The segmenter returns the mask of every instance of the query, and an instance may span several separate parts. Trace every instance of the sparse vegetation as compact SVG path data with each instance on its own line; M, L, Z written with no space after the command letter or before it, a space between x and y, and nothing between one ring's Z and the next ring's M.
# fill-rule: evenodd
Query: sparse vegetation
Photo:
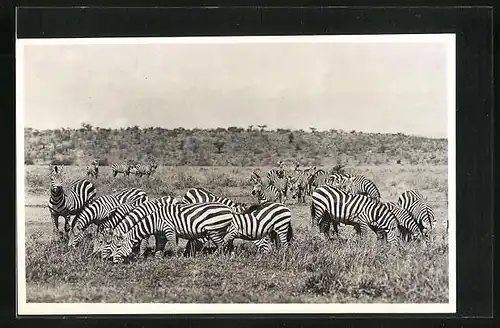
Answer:
M319 131L312 127L309 132L301 130L291 131L286 129L268 130L266 125L251 126L247 129L235 127L211 129L207 130L178 128L174 129L132 127L119 129L97 128L83 122L81 129L38 130L25 128L25 156L27 165L33 164L64 163L68 165L85 165L94 159L98 159L101 165L128 159L143 161L149 156L155 158L160 165L239 166L261 166L274 165L278 159L294 161L299 161L303 165L328 165L341 162L353 166L373 164L377 165L392 164L397 162L414 165L430 164L435 165L447 165L447 140L412 136L401 134L362 133L356 131L346 132L341 130Z
M48 199L49 171L45 165L25 165L26 200L26 273L28 302L252 302L410 302L421 303L446 302L448 298L448 247L445 229L447 214L447 165L398 165L395 159L391 165L346 166L346 172L363 174L377 184L384 200L395 200L402 191L415 188L421 191L433 205L438 225L427 248L411 243L399 250L389 250L386 244L370 239L362 241L328 240L309 227L309 196L306 204L287 203L292 212L295 238L288 252L282 256L255 254L255 247L250 243L240 241L237 255L234 259L221 255L136 259L127 264L115 265L87 256L91 251L90 238L75 250L69 250L66 245L52 239L50 218L46 206ZM182 195L188 187L202 186L218 194L230 197L237 201L252 202L249 178L253 167L238 167L160 166L150 178L140 178L133 176L112 178L110 167L103 167L95 184L99 195L121 188L134 186L142 188L151 196L168 195ZM68 166L64 172L66 181L85 177L85 166ZM349 237L353 232L352 227L340 227L341 237ZM226 149L234 149L234 144L229 142ZM276 162L276 158L269 157L269 163ZM81 158L96 156L84 154ZM270 167L260 167L264 171Z

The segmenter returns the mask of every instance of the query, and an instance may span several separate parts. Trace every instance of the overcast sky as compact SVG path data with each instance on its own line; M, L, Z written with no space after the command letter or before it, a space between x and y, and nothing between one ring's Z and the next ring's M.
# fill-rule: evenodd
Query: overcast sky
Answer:
M198 128L258 125L267 124L269 128L338 129L371 132L395 132L437 137L447 137L446 47L444 43L324 43L176 44L27 45L24 52L25 88L25 126L41 129L68 127L80 127L82 122L102 127L148 126Z

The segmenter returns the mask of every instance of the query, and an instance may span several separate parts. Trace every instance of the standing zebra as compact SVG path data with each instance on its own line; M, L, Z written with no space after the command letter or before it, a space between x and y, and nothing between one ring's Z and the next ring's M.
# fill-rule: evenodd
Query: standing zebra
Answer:
M308 175L305 173L299 173L298 175L290 179L289 186L289 191L292 198L293 199L297 199L299 203L306 203L305 198L307 193L308 187Z
M143 190L136 188L131 188L129 189L124 189L113 194L100 196L89 203L80 211L73 221L69 237L68 245L71 247L75 247L81 241L84 236L84 230L93 223L98 226L102 221L106 219L115 208L124 203L140 203L147 200L147 195Z
M381 197L379 190L373 182L365 177L360 175L352 175L343 173L333 173L328 179L327 184L335 187L343 184L351 193L356 194L368 196L374 200L379 201Z
M125 176L129 176L131 170L134 166L132 162L130 161L127 162L113 163L112 162L111 168L113 177L115 177L120 173L121 173Z
M398 222L395 216L387 206L368 197L360 195L348 193L336 188L325 185L315 189L311 206L311 221L327 232L330 224L333 224L336 233L338 234L337 226L339 222L353 226L359 235L364 235L370 230L383 232L387 237L387 241L391 244L396 244L398 241Z
M98 237L94 243L94 249L93 254L100 252L103 259L105 259L115 250L117 246L113 239L122 236L143 218L147 215L159 209L164 204L176 204L179 202L173 197L169 196L165 196L160 198L151 200L137 204L125 204L121 205L111 212L107 220L106 220L100 225ZM147 246L147 238L140 243L141 255ZM155 235L156 239L157 248L160 241L160 237Z
M86 167L87 175L87 176L97 179L99 174L99 163L97 160L93 160L91 164Z
M427 235L432 229L436 221L432 208L424 198L422 194L415 190L410 190L402 193L398 198L398 204L403 208L407 209L412 215L418 224L420 229L424 235L424 236L428 237Z
M328 179L329 175L327 172L322 169L317 169L313 168L313 171L311 175L309 175L308 182L308 187L309 195L312 195L314 189L322 185L326 184Z
M262 203L267 201L274 202L278 202L282 203L282 193L274 184L264 185L261 180L256 180L256 181L252 190L252 195L257 197L258 201Z
M382 204L387 206L391 211L395 215L398 222L398 228L400 232L401 239L405 241L416 240L420 240L422 234L419 228L418 224L409 211L401 207L397 204L393 202L386 202ZM423 235L425 240L427 241L427 236Z
M48 204L49 211L53 222L53 230L56 235L63 235L68 233L70 229L69 220L71 215L77 215L85 205L94 199L96 195L96 190L94 184L87 180L81 179L72 181L67 189L63 187L61 172L62 167L54 166L50 168L50 196ZM64 233L59 232L58 222L59 216L63 216L65 220Z
M155 161L150 161L149 163L143 164L139 163L135 165L135 166L131 168L130 173L134 174L140 177L145 176L149 177L154 173L157 168L157 165Z
M239 213L235 213L224 239L224 247L231 246L234 239L239 238L246 240L261 240L269 235L272 241L279 239L280 245L286 249L293 236L293 231L291 223L291 213L289 209L283 205L278 203L267 202L260 204L251 206L246 210Z
M175 250L178 242L178 237L189 240L194 240L206 237L213 241L219 250L223 244L223 239L227 229L233 218L233 213L229 207L219 203L201 203L185 205L173 204L164 205L158 210L146 216L119 240L120 244L117 250L112 254L113 262L116 263L120 262L132 252L132 247L147 236L160 233L165 234L170 250Z

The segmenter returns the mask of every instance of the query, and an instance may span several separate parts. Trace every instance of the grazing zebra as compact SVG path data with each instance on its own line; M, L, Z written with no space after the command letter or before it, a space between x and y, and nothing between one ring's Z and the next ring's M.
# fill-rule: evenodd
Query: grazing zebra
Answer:
M112 239L122 236L128 231L144 217L149 214L157 210L164 204L176 204L179 202L173 197L169 196L165 196L160 198L146 201L139 204L123 204L113 210L110 214L107 220L103 221L98 230L99 234L94 243L94 247L93 254L100 252L103 259L108 258L111 253L115 250L117 246ZM141 255L147 244L147 238L141 244ZM159 236L155 236L157 245L159 241Z
M188 190L182 198L181 203L186 204L203 203L214 202L221 203L227 206L232 208L236 211L242 211L246 209L246 204L242 203L238 203L230 199L220 196L216 195L204 188L198 187L200 188L192 188Z
M288 184L289 178L285 175L283 170L277 170L271 169L267 174L267 178L271 185L275 186L278 191L279 191L280 197L280 199L279 197L281 203L285 203L287 199Z
M282 193L275 185L271 184L265 186L261 180L257 180L252 190L252 195L257 197L258 201L262 203L268 201L274 202L279 201L281 204L282 200Z
M233 218L233 213L229 207L219 203L200 203L184 205L172 204L164 205L158 210L146 216L119 240L120 244L116 251L112 254L113 262L116 263L120 262L132 252L132 247L147 236L157 234L165 234L170 250L176 250L179 237L184 239L191 240L199 239L205 237L209 238L219 250L223 244L223 239L227 229Z
M430 206L421 193L415 190L410 190L402 193L398 198L398 204L402 207L406 209L411 213L418 224L420 229L425 237L432 230L433 226L436 222L432 207Z
M386 202L382 204L387 206L391 211L395 215L398 222L398 226L401 236L402 240L406 241L415 240L420 240L422 235L420 230L418 224L409 211L403 208L397 204L393 202ZM427 242L427 237L425 234L424 238Z
M153 161L148 162L150 163L144 164L139 163L132 167L130 171L130 173L137 175L140 177L145 176L149 177L154 173L157 168L157 162Z
M97 179L99 174L99 164L97 160L93 160L91 164L86 167L87 176Z
M374 183L370 180L363 176L359 175L354 176L349 174L334 173L330 175L328 179L327 184L335 187L342 184L348 189L350 193L368 196L374 200L379 201L381 197L380 193L378 189Z
M234 239L239 238L246 240L260 240L270 235L271 240L276 242L279 238L280 245L286 249L293 236L293 231L291 223L291 213L289 209L282 204L270 202L250 206L247 210L239 213L235 213L224 239L224 247L231 246Z
M56 235L68 233L70 229L69 220L71 215L77 215L85 205L94 199L96 195L96 189L92 182L82 179L72 181L67 189L63 187L61 172L62 172L61 167L55 166L50 167L50 196L48 204L49 211L53 222L53 230ZM59 216L63 216L65 220L64 233L59 232L58 222Z
M246 210L247 205L242 203L237 203L227 198L215 195L206 189L204 188L192 188L187 191L182 200L181 203L185 204L206 203L212 202L219 203L223 204L229 207L235 212L241 212ZM258 247L259 251L264 252L268 252L270 249L270 242L265 238L254 241L254 244ZM197 244L199 249L200 245L205 244L208 240L203 241L200 240ZM186 246L186 249L190 248L191 242L190 240L190 245Z
M111 166L112 173L113 177L115 177L120 173L121 173L125 176L129 176L131 170L134 166L132 162L130 161L128 162L113 163Z
M124 203L134 203L138 204L148 200L145 192L138 188L122 189L114 194L100 196L89 203L80 211L73 221L69 237L68 245L75 248L84 236L84 230L93 223L96 225L100 225L102 221L106 219L115 208Z
M389 243L395 245L398 241L398 223L397 219L387 206L368 197L360 195L348 193L339 189L326 185L315 188L311 205L311 221L315 223L324 232L328 231L330 225L332 223L336 234L338 234L338 223L341 222L354 227L358 235L364 235L370 229L376 232L380 232L384 233Z

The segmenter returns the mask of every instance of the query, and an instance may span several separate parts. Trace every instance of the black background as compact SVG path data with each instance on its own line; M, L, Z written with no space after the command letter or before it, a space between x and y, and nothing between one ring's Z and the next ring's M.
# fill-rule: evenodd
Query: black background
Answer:
M456 33L457 73L456 111L457 173L457 315L422 315L433 319L429 324L442 326L445 322L456 325L471 323L470 320L446 320L445 317L488 317L492 315L493 287L492 283L493 183L493 71L492 60L493 14L491 8L348 8L307 7L295 8L238 7L222 8L116 8L27 8L18 10L17 37L22 38L78 37L109 37L238 35L375 34L412 33ZM12 171L2 170L2 182L15 185L15 111L13 38L14 32L13 7L8 12L2 11L2 27L0 34L2 41L1 63L4 109L4 138L11 138L12 151L1 162ZM212 315L203 317L204 321L195 320L193 316L170 316L169 320L156 323L169 325L181 323L180 318L191 318L184 324L235 325L263 325L260 321L250 321L245 318L280 318L279 325L334 324L328 318L336 317L335 323L352 326L376 325L385 327L383 319L359 319L365 317L389 317L383 315L354 315L285 315L269 316L261 315L227 316ZM0 221L3 241L13 252L3 252L3 262L13 266L9 273L4 269L1 292L2 318L13 320L15 313L15 221L4 216ZM105 320L67 320L56 324L86 325L91 324L111 324ZM14 218L15 210L15 196L13 188L12 193L4 195L3 200ZM144 319L120 319L116 324L142 326ZM395 326L417 326L418 322L412 318L390 323ZM21 319L18 323L31 326L33 320ZM393 315L393 317L421 317L416 315ZM46 325L53 326L57 323L51 320ZM234 322L222 318L237 318ZM322 318L312 322L310 318Z

